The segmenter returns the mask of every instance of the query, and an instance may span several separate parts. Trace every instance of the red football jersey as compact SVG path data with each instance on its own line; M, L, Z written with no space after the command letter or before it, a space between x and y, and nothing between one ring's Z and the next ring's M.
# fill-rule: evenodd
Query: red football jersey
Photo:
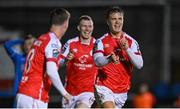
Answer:
M55 35L56 34L49 32L51 33L47 33L39 37L34 43L30 51L27 56L25 65L23 75L21 82L19 86L18 93L21 93L31 97L35 99L38 99L45 102L48 102L48 93L50 89L51 83L51 82L46 72L46 62L49 61L53 61L57 64L58 59L61 48L61 44L59 40Z
M67 72L66 77L66 89L69 93L73 95L77 95L83 92L94 92L93 85L94 87L95 78L97 73L97 69L94 63L94 61L92 55L92 51L94 46L95 40L94 38L91 38L91 40L90 44L82 44L78 36L77 38L70 39L64 46L62 52L63 50L63 56L66 57L70 51L74 53L74 57L71 61L67 62L66 69Z
M98 85L103 85L109 88L115 93L120 93L127 92L130 88L130 83L131 73L133 69L133 66L126 52L120 47L119 42L120 39L114 38L113 38L110 33L106 34L102 37L96 41L94 52L95 53L101 53L105 56L106 56L110 55L113 51L116 55L120 56L119 57L120 62L116 63L111 62L104 66L100 68L99 67L99 72L97 82ZM137 42L131 37L125 33L123 34L128 41L129 47L136 55L141 55Z

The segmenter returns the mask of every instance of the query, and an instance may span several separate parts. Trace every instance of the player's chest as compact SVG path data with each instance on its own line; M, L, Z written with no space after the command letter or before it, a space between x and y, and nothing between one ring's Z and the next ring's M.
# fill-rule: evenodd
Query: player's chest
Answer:
M74 51L74 61L76 62L85 63L89 63L93 62L92 52L93 46L83 45L78 45L80 46L77 45L70 48L70 52L71 50Z

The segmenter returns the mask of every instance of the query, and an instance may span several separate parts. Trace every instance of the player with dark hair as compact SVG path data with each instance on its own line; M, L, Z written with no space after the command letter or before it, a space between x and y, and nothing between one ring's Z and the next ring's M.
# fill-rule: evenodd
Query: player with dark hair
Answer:
M51 83L52 81L52 83L55 87L62 95L67 101L67 102L72 98L69 94L64 88L62 84L61 80L58 74L58 65L59 67L58 61L60 56L61 50L61 44L59 40L60 40L66 31L68 27L69 23L70 14L67 10L60 8L58 9L54 9L51 13L51 24L50 31L42 35L38 38L37 39L32 46L27 56L22 79L20 84L19 87L17 97L17 108L47 108L48 106L49 97L48 94L50 89Z

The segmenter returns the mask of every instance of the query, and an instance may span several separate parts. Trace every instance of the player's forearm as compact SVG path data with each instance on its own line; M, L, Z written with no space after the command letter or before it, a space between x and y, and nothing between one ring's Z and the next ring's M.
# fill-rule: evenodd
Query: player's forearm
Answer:
M103 66L107 64L108 64L108 59L104 56L99 56L101 57L97 57L95 61L96 66Z
M96 66L101 67L99 66L104 66L110 62L109 57L103 55L95 54L94 55L94 61L96 65Z
M141 55L136 55L134 52L133 53L129 47L126 51L130 59L133 64L137 69L141 69L143 66L143 60Z
M53 62L47 62L47 73L50 78L50 79L52 83L59 92L64 96L68 93L67 92L64 87L58 74L56 64Z

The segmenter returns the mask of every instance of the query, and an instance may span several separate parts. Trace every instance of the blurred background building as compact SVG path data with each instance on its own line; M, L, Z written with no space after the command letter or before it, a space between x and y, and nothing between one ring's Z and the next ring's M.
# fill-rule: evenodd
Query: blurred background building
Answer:
M30 33L36 36L38 36L49 30L49 16L50 10L57 7L61 7L65 8L69 10L71 14L70 24L68 30L62 40L62 44L67 41L67 39L75 37L78 33L76 27L78 19L81 15L86 14L90 15L94 21L94 31L93 36L97 38L102 36L107 30L104 13L106 9L110 6L121 6L125 11L125 18L124 31L128 33L138 41L143 55L144 61L144 66L142 70L134 70L133 74L132 82L132 86L128 100L128 101L124 107L133 107L131 102L133 96L138 90L137 86L143 82L147 83L149 87L156 97L157 101L155 107L174 107L174 103L177 97L180 96L180 41L179 43L180 37L180 0L1 0L0 3L0 92L12 90L12 85L14 74L13 66L12 62L7 55L2 45L5 40L14 38L18 37L22 37L26 34ZM61 97L53 87L50 94L51 97L49 107L60 107L61 103ZM0 93L0 107L11 107L12 103L13 96L3 96L3 93ZM64 78L65 72L64 67L59 71L62 78Z

